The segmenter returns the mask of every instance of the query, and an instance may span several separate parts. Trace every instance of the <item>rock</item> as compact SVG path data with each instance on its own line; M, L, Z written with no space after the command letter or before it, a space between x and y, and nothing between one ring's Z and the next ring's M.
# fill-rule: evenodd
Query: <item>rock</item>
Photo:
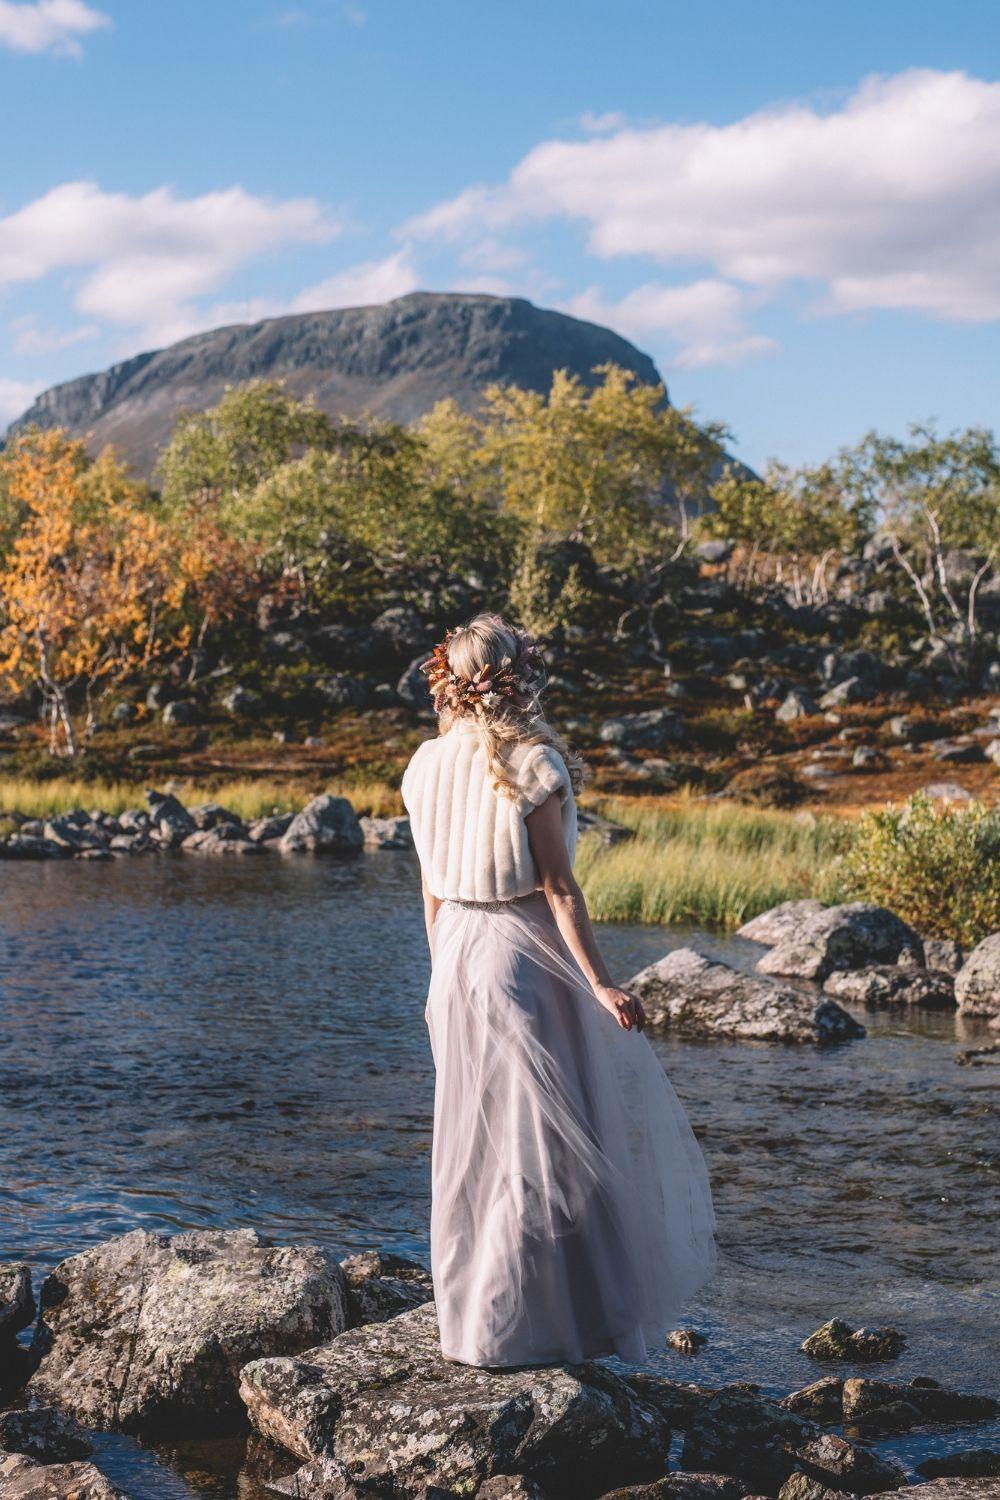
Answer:
M24 1455L46 1464L62 1463L91 1456L93 1448L73 1419L57 1408L44 1406L0 1412L0 1450Z
M923 953L920 938L902 920L886 909L869 903L855 902L830 907L804 920L797 930L778 942L757 963L758 971L768 974L823 980L836 970L855 969L874 964L892 964L904 957L922 965Z
M722 565L732 557L735 551L735 542L731 540L713 539L708 539L698 543L694 550L694 554L698 561L714 566Z
M189 811L197 830L209 830L225 824L242 827L241 820L232 812L220 804L213 802L209 802L192 807Z
M984 1061L990 1061L995 1058L1000 1062L1000 1041L983 1047L959 1051L956 1055L956 1062L962 1065L976 1065Z
M971 1449L930 1457L917 1466L917 1473L929 1479L952 1477L1000 1477L1000 1449Z
M80 810L47 819L43 826L43 837L74 854L82 850L103 847L106 841L103 835L94 831L93 827Z
M854 769L863 770L874 770L884 767L886 759L876 747L863 745L856 748L851 759L851 764Z
M342 673L335 673L316 681L316 691L321 698L331 706L339 709L350 708L362 708L368 705L371 699L371 691L368 685L361 680Z
M295 817L294 813L277 814L255 820L248 826L247 835L252 842L264 844L278 841L288 829Z
M343 1274L330 1255L315 1247L268 1247L253 1230L191 1231L171 1237L136 1230L63 1261L42 1285L42 1318L33 1347L42 1362L29 1384L29 1392L72 1412L89 1427L140 1433L223 1431L239 1421L238 1376L240 1365L261 1355L296 1352L343 1329L346 1322L346 1286Z
M260 855L265 852L262 842L251 840L247 830L240 824L221 823L210 829L200 829L183 840L181 848L186 852L218 856Z
M599 838L605 846L611 847L619 843L629 841L635 837L634 830L624 825L596 813L592 810L580 807L577 814L579 835L592 834Z
M994 1024L1000 1023L1000 932L985 938L972 950L955 979L955 991L959 1012L964 1015L987 1017Z
M819 707L809 693L802 690L791 690L785 697L775 713L775 717L779 722L786 723L793 722L800 718L814 715L819 713Z
M161 844L169 848L179 847L183 840L196 830L195 821L187 810L172 794L151 789L145 794L149 805L153 827Z
M679 949L641 971L625 986L640 996L651 1025L666 1027L682 1035L702 1037L734 1037L751 1040L825 1044L865 1036L865 1029L834 1002L747 975L705 958L690 949Z
M674 1472L654 1481L650 1484L616 1489L603 1496L600 1500L743 1500L751 1494L747 1485L735 1476L702 1472ZM477 1500L486 1492L480 1488ZM845 1500L841 1495L837 1500Z
M482 1481L498 1473L522 1474L540 1484L552 1500L593 1500L610 1486L647 1481L664 1472L669 1433L660 1417L641 1403L624 1379L599 1364L492 1371L442 1361L433 1304L380 1323L352 1330L298 1358L260 1359L244 1367L240 1390L255 1428L304 1462L298 1476L303 1500L316 1500L321 1493L310 1480L309 1466L325 1461L337 1463L378 1491L421 1495L428 1478L447 1492L473 1493Z
M661 749L667 745L680 742L684 736L684 722L670 708L662 708L608 719L599 726L599 737L602 742L628 749Z
M827 909L823 902L813 899L787 901L753 918L738 929L736 936L768 946L772 946L795 934L801 927L803 920L813 917Z
M817 1360L845 1360L867 1362L891 1360L899 1356L906 1344L906 1336L893 1328L874 1328L862 1327L852 1331L847 1323L834 1317L807 1338L801 1346L804 1353Z
M843 1380L838 1377L825 1377L799 1390L791 1393L781 1401L782 1407L804 1418L822 1422L840 1422L842 1415Z
M693 1329L678 1329L668 1333L666 1341L669 1347L680 1353L692 1355L698 1352L707 1342L706 1336Z
M922 941L924 949L925 963L928 969L946 973L954 977L960 970L965 958L964 950L954 940L923 937Z
M836 709L846 705L869 700L874 694L871 684L866 682L860 676L852 676L830 688L819 700L820 709Z
M778 1492L778 1500L848 1500L843 1490L832 1489L822 1482L810 1477L800 1470L791 1475Z
M89 1462L43 1465L25 1455L0 1453L0 1500L130 1500Z
M421 670L421 666L427 659L426 653L422 653L412 660L400 677L396 685L396 693L399 699L409 707L417 711L428 712L432 710L433 703L426 676Z
M422 1264L402 1256L380 1251L367 1251L346 1258L340 1262L347 1286L347 1309L348 1323L351 1327L380 1322L433 1300L433 1287L430 1274Z
M830 765L812 762L800 767L800 775L807 780L815 782L833 779L838 775L838 770Z
M895 1460L881 1456L868 1448L855 1444L837 1434L825 1433L800 1448L797 1455L804 1473L836 1490L846 1490L855 1495L864 1496L899 1489L908 1483L905 1472Z
M428 629L413 606L407 604L388 608L380 613L371 624L370 629L380 647L398 656L408 656L426 646L430 638Z
M13 860L34 860L71 858L71 850L41 836L21 832L10 835L5 841L0 842L0 859Z
M311 800L304 809L295 815L281 839L279 847L283 853L311 852L316 853L354 853L364 846L364 835L353 808L347 799L329 794L323 794Z
M382 818L362 816L359 820L366 849L410 850L414 848L409 816Z
M931 753L933 759L945 763L967 764L984 762L986 758L982 745L973 739L951 741L945 740L935 744Z
M0 1342L12 1339L32 1322L36 1309L32 1288L30 1270L26 1264L18 1262L0 1262Z
M992 1398L949 1390L928 1379L920 1377L906 1384L859 1378L845 1379L843 1393L843 1420L859 1430L877 1432L887 1425L893 1430L902 1430L922 1422L944 1423L986 1420L1000 1413L1000 1403ZM902 1408L907 1408L913 1415L908 1421Z
M908 1487L905 1492L905 1500L998 1500L998 1488L995 1480L988 1478L942 1478Z
M151 684L145 695L145 706L152 710L161 710L166 706L174 695L173 690L168 682L160 680Z
M264 708L264 701L262 695L254 690L237 684L223 697L223 706L227 712L234 716L251 718L260 716Z
M194 724L197 719L197 713L194 705L189 701L180 699L167 703L162 712L162 722L167 726L185 727Z
M539 1485L525 1476L501 1474L488 1479L476 1492L476 1500L547 1500L546 1494Z
M835 971L825 982L825 991L844 1001L873 1009L912 1006L928 1008L955 1008L955 982L950 974L930 969L914 969L888 965L875 965L858 970Z
M934 800L949 802L957 802L972 801L972 794L956 782L932 782L919 789L926 796Z
M816 1428L757 1393L736 1387L727 1387L717 1393L693 1414L685 1438L681 1461L687 1469L717 1471L737 1475L749 1485L758 1486L773 1493L797 1467L796 1451L816 1436Z

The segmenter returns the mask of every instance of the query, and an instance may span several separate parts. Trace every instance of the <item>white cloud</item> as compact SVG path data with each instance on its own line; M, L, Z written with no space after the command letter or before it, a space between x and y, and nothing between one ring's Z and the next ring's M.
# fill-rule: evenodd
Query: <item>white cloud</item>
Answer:
M916 69L887 78L871 77L833 111L796 103L768 109L722 127L705 123L623 129L586 141L548 141L531 150L500 187L476 186L411 221L408 233L458 244L513 231L520 225L556 218L584 225L589 251L598 258L644 257L664 265L710 267L714 277L773 292L796 282L818 289L817 309L826 313L893 308L959 321L1000 318L1000 86L962 74Z
M10 0L0 0L0 45L18 53L36 54L48 51L75 57L82 55L81 38L112 25L110 17L79 0L39 0L35 3L14 3Z
M0 434L4 431L7 425L27 409L42 388L36 383L28 382L0 377Z
M777 351L778 345L774 339L750 332L747 319L760 299L733 283L707 278L683 285L643 284L617 301L608 303L595 286L563 303L563 309L576 316L613 327L626 336L640 341L652 334L662 335L679 347L670 360L675 367L692 368L740 362Z
M291 199L280 202L254 197L239 186L183 200L169 188L159 188L141 197L105 192L92 182L64 183L0 221L0 285L39 280L58 271L78 274L73 296L75 308L89 318L137 330L151 344L166 331L190 325L204 326L198 300L220 289L235 271L267 254L295 245L325 242L339 232L314 199Z
M625 124L625 115L619 111L610 111L598 114L591 111L585 111L579 122L582 129L589 134L604 134L621 129Z
M10 326L13 334L12 349L15 354L34 356L45 355L93 340L99 335L99 327L94 324L83 325L64 331L39 327L36 319L32 317L22 317L12 321Z

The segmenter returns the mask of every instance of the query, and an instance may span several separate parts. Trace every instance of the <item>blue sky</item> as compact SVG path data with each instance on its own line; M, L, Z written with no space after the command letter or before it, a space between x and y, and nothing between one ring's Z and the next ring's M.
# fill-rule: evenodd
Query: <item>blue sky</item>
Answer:
M736 452L750 462L816 460L873 426L898 431L910 420L936 417L945 426L995 422L1000 324L1000 49L995 5L964 0L843 0L835 7L767 0L540 0L489 5L469 0L171 0L0 0L0 129L6 148L0 185L0 427L38 389L201 328L299 309L381 300L417 287L507 291L613 325L654 356L675 400L733 428Z

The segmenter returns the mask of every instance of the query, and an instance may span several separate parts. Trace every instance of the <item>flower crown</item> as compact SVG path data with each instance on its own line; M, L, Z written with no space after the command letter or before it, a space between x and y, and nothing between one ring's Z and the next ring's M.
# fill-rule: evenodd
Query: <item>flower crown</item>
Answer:
M448 657L449 647L457 632L451 629L434 649L431 657L421 665L420 670L426 674L435 710L439 714L446 708L457 714L476 712L479 707L496 708L506 700L518 701L538 695L544 683L544 668L539 648L529 635L514 631L516 650L513 656L504 656L498 665L487 663L471 677L460 676L451 667Z

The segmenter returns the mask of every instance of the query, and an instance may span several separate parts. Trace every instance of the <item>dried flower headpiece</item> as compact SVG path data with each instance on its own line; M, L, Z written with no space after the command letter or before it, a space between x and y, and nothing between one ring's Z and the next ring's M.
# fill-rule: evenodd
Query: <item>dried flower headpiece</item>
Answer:
M475 714L483 708L493 709L508 701L523 704L539 694L544 684L544 667L539 649L529 634L513 631L517 648L513 656L505 655L498 664L486 663L471 677L460 676L453 670L448 657L449 647L457 632L453 630L448 632L420 668L426 675L435 710L439 715L446 709L456 714Z

